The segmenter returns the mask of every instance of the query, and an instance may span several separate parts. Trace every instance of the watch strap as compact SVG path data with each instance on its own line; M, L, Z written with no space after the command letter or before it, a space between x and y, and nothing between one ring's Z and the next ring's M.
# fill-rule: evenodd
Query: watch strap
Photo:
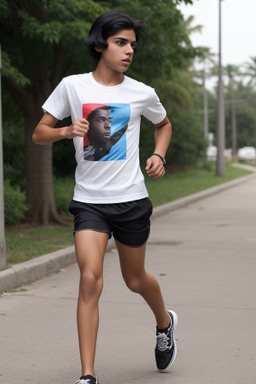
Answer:
M165 158L163 158L160 154L154 153L153 152L152 156L157 156L162 160L164 167L166 165L166 161Z

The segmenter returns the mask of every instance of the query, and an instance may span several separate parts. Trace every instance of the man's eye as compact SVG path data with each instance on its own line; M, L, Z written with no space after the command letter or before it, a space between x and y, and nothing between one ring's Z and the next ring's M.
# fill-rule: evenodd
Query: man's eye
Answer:
M112 122L112 118L99 117L99 119L98 117L96 121L102 123L106 122L107 121L111 123Z

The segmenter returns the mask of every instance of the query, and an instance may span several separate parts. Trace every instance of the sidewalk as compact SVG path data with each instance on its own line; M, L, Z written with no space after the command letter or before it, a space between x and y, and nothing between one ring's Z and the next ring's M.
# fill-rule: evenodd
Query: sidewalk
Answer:
M208 197L204 196L164 212L152 221L152 233L148 243L147 267L158 279L162 289L167 308L172 308L178 313L179 323L176 334L178 349L177 361L168 373L160 374L155 369L153 351L155 342L154 333L154 320L150 311L141 298L128 290L122 280L116 250L112 249L106 254L104 270L104 289L100 304L101 319L96 364L100 384L130 383L151 384L252 384L256 382L255 328L256 320L255 280L256 260L256 238L255 234L256 214L256 175L246 178L219 193L214 192ZM72 384L78 379L80 368L76 330L76 304L79 274L78 267L74 264L60 271L26 286L16 293L5 293L0 298L0 334L1 342L0 381L6 384L18 383L55 384Z

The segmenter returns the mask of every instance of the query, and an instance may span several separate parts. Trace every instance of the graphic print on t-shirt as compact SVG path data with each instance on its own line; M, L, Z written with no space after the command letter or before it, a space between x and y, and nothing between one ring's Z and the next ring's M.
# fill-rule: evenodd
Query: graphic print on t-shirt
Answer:
M112 103L110 104L83 104L83 118L87 119L89 123L89 130L87 134L84 138L83 149L83 154L84 160L95 161L125 160L127 147L126 144L126 132L130 118L130 105L121 103Z

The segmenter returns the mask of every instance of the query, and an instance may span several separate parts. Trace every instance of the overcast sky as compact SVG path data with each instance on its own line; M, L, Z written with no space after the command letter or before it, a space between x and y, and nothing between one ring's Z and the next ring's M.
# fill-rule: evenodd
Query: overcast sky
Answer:
M256 57L256 0L224 0L221 2L222 16L222 65L232 64L237 65L250 61L251 56ZM192 5L181 5L180 8L186 19L190 15L194 15L194 21L191 25L203 25L202 32L193 33L190 37L194 46L205 46L210 47L212 52L218 54L219 50L218 36L219 24L219 0L194 0Z

